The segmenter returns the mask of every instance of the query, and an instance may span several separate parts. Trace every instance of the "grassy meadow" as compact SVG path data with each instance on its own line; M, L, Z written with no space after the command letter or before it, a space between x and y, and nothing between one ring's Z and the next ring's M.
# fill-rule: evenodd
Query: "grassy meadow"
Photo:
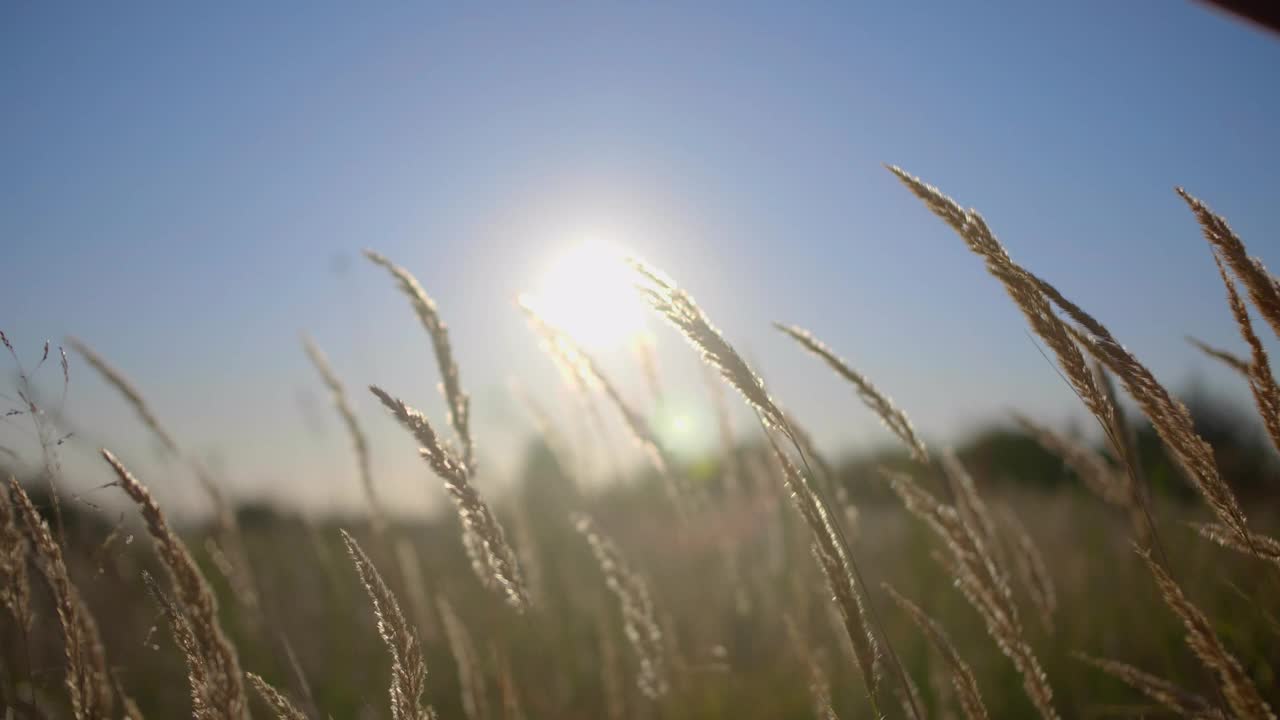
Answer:
M433 348L449 416L429 419L387 389L369 388L420 448L424 486L444 489L452 503L436 515L411 523L387 511L372 479L364 425L350 404L361 378L337 378L318 347L307 349L351 441L351 482L363 486L368 507L343 517L303 517L278 508L235 505L148 408L145 377L131 377L82 343L30 349L3 338L15 364L10 423L25 423L38 441L42 467L16 474L0 497L0 700L8 718L363 718L492 720L526 718L918 718L1121 717L1272 718L1280 696L1280 521L1275 503L1280 439L1280 395L1262 339L1280 331L1280 283L1210 209L1184 194L1224 280L1223 322L1237 326L1245 353L1201 347L1237 370L1255 406L1225 409L1210 397L1178 398L1089 311L1089 297L1066 299L1045 279L1014 261L982 217L896 167L890 170L986 264L1060 374L1097 422L1098 445L1022 415L975 433L953 450L925 444L902 409L856 369L857 348L830 348L800 328L780 325L778 337L847 387L851 412L874 412L898 442L870 455L825 458L808 440L803 418L791 417L687 291L661 271L634 260L636 290L713 372L722 449L694 463L680 462L660 442L643 414L570 336L525 305L532 332L582 406L617 417L646 462L613 483L586 482L588 437L574 436L531 406L536 428L513 491L494 494L476 475L468 396L450 344L447 307L438 307L408 269L376 253L366 253L409 304ZM34 373L66 373L69 362L116 388L175 467L200 482L214 513L205 526L172 525L145 486L107 450L103 458L139 514L118 520L61 493L60 430L29 389ZM750 405L760 425L731 427L728 403Z

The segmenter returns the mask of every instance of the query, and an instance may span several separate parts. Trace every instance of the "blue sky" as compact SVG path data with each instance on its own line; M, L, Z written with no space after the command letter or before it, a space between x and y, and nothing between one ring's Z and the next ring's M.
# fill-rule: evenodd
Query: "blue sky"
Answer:
M379 482L414 503L430 497L412 447L360 388L378 382L443 419L429 347L403 300L358 251L373 246L414 271L449 321L479 426L481 452L495 484L516 465L527 424L506 388L515 377L549 403L561 402L554 373L511 304L555 255L580 236L599 233L660 265L686 286L832 453L887 440L847 390L768 326L774 319L805 324L888 391L929 435L945 442L1015 407L1061 422L1080 417L1075 401L1027 337L1021 319L975 257L880 166L896 162L982 211L1014 255L1094 313L1175 388L1198 376L1237 399L1244 390L1185 346L1185 333L1238 348L1207 247L1171 187L1182 183L1228 217L1255 253L1280 265L1280 96L1274 91L1280 39L1195 4L1154 2L1009 4L633 4L478 7L269 4L79 6L10 3L0 14L0 326L33 355L45 337L81 336L134 378L176 433L244 492L320 506L357 498L345 442L298 347L298 331L311 331L351 387L378 457ZM119 401L82 367L67 402L81 437L66 452L86 488L107 479L90 455L96 443L116 447L176 500L184 493ZM652 322L671 407L695 428L671 442L694 449L711 438L697 363L670 331ZM618 350L601 358L638 402L645 396L631 357ZM19 428L5 426L2 443L22 445Z

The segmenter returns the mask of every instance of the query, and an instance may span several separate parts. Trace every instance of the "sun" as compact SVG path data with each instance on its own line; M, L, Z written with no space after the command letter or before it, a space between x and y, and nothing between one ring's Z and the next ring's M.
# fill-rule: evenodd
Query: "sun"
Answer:
M634 274L625 262L625 253L618 247L598 239L589 239L572 246L552 261L539 279L536 292L522 296L522 300L535 308L545 320L563 330L577 342L586 348L598 351L611 350L629 343L645 333L645 309L634 288Z

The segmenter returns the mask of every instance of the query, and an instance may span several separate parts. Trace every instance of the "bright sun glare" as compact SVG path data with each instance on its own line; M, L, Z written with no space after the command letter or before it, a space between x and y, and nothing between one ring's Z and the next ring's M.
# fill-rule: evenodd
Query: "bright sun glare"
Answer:
M579 243L557 258L545 271L535 293L523 296L548 322L560 328L584 347L596 350L610 350L630 342L644 332L645 310L634 288L634 276L625 263L625 254L615 246L594 239Z

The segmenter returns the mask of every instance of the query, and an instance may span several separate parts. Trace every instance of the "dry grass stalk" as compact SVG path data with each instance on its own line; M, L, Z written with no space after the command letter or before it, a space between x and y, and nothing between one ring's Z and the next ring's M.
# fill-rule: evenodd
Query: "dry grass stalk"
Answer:
M1158 540L1154 520L1148 510L1149 500L1148 488L1140 479L1144 477L1141 460L1138 450L1135 429L1128 421L1123 404L1119 401L1112 376L1100 360L1094 357L1091 367L1098 384L1105 394L1113 410L1106 433L1125 471L1124 480L1121 485L1127 494L1122 506L1128 517L1134 538L1144 547L1155 547Z
M1219 475L1212 449L1196 432L1189 410L1160 384L1149 370L1116 340L1101 323L1059 293L1056 288L1013 262L977 212L964 210L944 194L894 166L891 170L964 238L973 251L985 257L989 271L1003 283L1032 326L1058 356L1066 377L1109 435L1113 434L1115 409L1083 366L1076 342L1083 344L1106 368L1116 375L1148 418L1176 462L1190 478L1220 521L1247 543L1250 535L1244 514L1232 490ZM1053 306L1059 307L1080 329L1070 328L1053 313ZM1119 438L1112 438L1113 444L1120 448Z
M998 568L1007 576L1011 568L1028 593L1045 629L1051 631L1053 626L1052 615L1056 606L1056 591L1042 556L1022 524L1006 506L1000 514L1005 527L1003 533L998 528L994 516L978 492L975 480L951 449L947 449L942 455L942 466L954 499L956 509L964 523L978 532L984 545L992 554Z
M407 538L402 536L395 539L395 555L400 577L404 584L404 591L407 595L410 608L422 641L426 643L432 642L438 633L432 612L425 578L422 571L422 562L418 554L416 546Z
M624 686L617 650L606 613L600 606L596 606L596 610L593 614L598 647L601 688L605 709L605 717L609 720L624 720L627 716Z
M469 632L448 601L441 593L436 598L436 605L440 618L448 648L456 666L464 716L469 720L485 720L490 716L483 669L480 664L477 649Z
M470 481L470 467L440 440L422 413L375 386L369 388L391 413L418 441L420 454L444 482L445 488L453 500L463 528L463 542L477 575L486 586L500 591L512 607L522 612L529 606L528 592L522 577L516 554L507 541L503 529L496 516Z
M1135 357L1109 335L1096 335L1085 338L1090 350L1118 377L1146 415L1177 463L1192 481L1220 521L1245 541L1250 534L1244 513L1233 491L1219 473L1212 448L1196 431L1189 411L1185 405L1173 397Z
M373 481L370 452L366 435L363 431L347 396L344 385L338 377L325 355L310 337L303 335L302 340L305 351L329 392L331 401L339 415L350 439L356 457L359 476L371 513L375 527L381 532L386 523L384 511L379 501Z
M1250 379L1250 365L1249 361L1231 352L1208 344L1193 337L1187 337L1187 341L1206 355L1222 363L1243 375L1246 379Z
M935 700L933 717L937 720L959 720L963 714L958 710L959 704L956 691L950 679L950 672L940 663L930 663L927 669L928 675L926 681L929 687L929 691Z
M182 540L171 529L165 516L148 491L111 452L103 449L102 454L115 473L118 484L139 507L148 529L154 540L157 552L168 573L173 590L175 607L190 625L193 632L197 656L207 669L207 682L197 685L193 676L193 696L199 696L201 702L196 705L207 710L205 717L223 720L239 720L247 716L247 701L237 654L219 624L216 598Z
M123 396L142 422L174 457L178 457L182 454L177 443L151 409L139 390L132 384L126 376L85 343L75 337L69 337L66 342L76 352L113 387Z
M1019 426L1044 449L1059 458L1080 480L1090 491L1109 504L1124 508L1130 503L1129 479L1126 473L1112 466L1103 455L1078 440L1059 433L1019 413L1014 413L1013 417Z
M1091 369L1098 385L1105 395L1112 408L1108 437L1113 443L1121 461L1129 473L1129 487L1134 496L1134 501L1140 505L1144 503L1146 488L1139 480L1143 475L1140 459L1137 450L1136 430L1128 420L1123 404L1119 400L1112 375L1101 361L1094 357L1091 363Z
M1220 258L1215 257L1220 276L1227 291L1230 309L1242 336L1250 348L1250 360L1246 363L1245 376L1248 381L1258 411L1274 447L1280 450L1280 388L1271 370L1269 357L1253 329L1248 311L1237 291L1235 283L1228 275Z
M659 626L663 637L667 660L667 676L675 680L681 693L688 691L691 685L690 681L694 667L689 655L682 643L677 627L676 617L668 608L659 613Z
M1077 323L1083 329L1072 333L1105 367L1117 376L1149 420L1175 461L1192 481L1220 521L1247 542L1250 536L1245 516L1233 491L1219 473L1212 447L1196 432L1190 412L1184 404L1172 396L1162 384L1093 317L1066 299L1048 283L1035 278L1040 290Z
M213 506L223 562L216 563L235 591L236 598L257 618L259 611L258 595L238 523L233 509L205 467L193 458L187 457L172 435L166 429L140 392L123 373L111 365L88 345L75 338L68 338L68 344L115 389L123 396L143 424L155 437L171 456L187 463Z
M192 704L192 717L197 720L219 720L225 716L210 701L212 686L217 682L214 678L216 672L208 663L191 622L175 602L168 597L149 573L143 570L142 577L146 588L166 619L177 647L182 655L188 671L188 681Z
M836 712L831 700L829 686L818 685L825 680L825 677L811 675L810 683L813 711L817 720L839 720L839 716ZM913 702L920 706L919 698L913 698Z
M545 408L525 390L521 384L513 380L509 386L512 393L527 412L536 431L554 460L562 476L568 480L574 493L578 493L577 476L577 467L569 445Z
M622 475L621 464L593 392L604 389L599 381L592 376L589 368L583 362L583 356L575 352L576 343L564 333L551 326L532 306L529 296L520 295L516 303L539 338L540 346L552 361L576 406L575 418L578 432L588 431L598 443L595 453L588 447L578 446L565 455L566 459L576 457L581 464L573 466L580 474L588 475L597 470L591 467L592 463L607 462L614 477ZM638 435L628 419L640 418L639 414L626 412L632 409L616 392L610 401L627 425L632 441L640 445L648 461L653 464L658 456L644 445L643 435ZM668 485L666 492L670 495L672 491ZM566 443L564 449L571 449Z
M1175 190L1188 204L1200 224L1205 237L1215 251L1215 256L1222 258L1240 281L1244 284L1252 302L1275 332L1280 336L1280 283L1266 268L1258 258L1249 256L1245 245L1229 226L1224 218L1214 213L1198 199L1180 187Z
M9 487L0 492L0 603L13 618L24 638L29 631L33 620L27 560L28 543L10 498Z
M121 716L122 720L144 720L144 717L136 702L125 690L116 672L112 672L112 686L121 705Z
M36 566L51 591L62 634L66 665L65 680L73 715L78 720L106 720L112 716L113 706L112 684L97 626L75 585L70 580L60 547L54 539L49 527L19 483L11 477L8 490L26 529ZM30 611L28 595L27 616L29 626Z
M986 720L989 716L971 668L958 653L945 630L922 610L887 584L882 584L883 588L903 611L907 613L912 620L947 664L950 671L950 679L962 711L968 720Z
M548 321L536 308L530 299L522 296L517 303L530 326L538 336L546 350L566 375L581 388L599 388L613 404L637 442L651 456L651 460L659 470L666 471L667 459L663 450L654 437L641 413L623 397L618 389L590 355L567 332Z
M1194 524L1193 526L1201 536L1219 545L1280 565L1280 541L1273 538L1255 533L1251 534L1248 543L1242 542L1238 536L1220 524Z
M859 652L862 677L873 706L877 706L877 681L875 673L875 640L870 628L876 625L874 610L859 601L867 589L839 522L833 520L830 506L813 484L774 444L774 457L781 464L783 478L814 537L815 553L839 606L851 641ZM686 338L706 363L717 370L725 381L737 390L755 411L766 432L776 430L786 436L799 453L799 442L783 411L770 397L762 380L712 324L692 298L661 272L632 257L628 262L640 277L637 288L649 304ZM899 681L905 686L910 681L890 645L885 644ZM913 717L922 718L918 707L913 707Z
M925 708L922 694L913 678L908 674L903 684L893 686L894 692L901 708L904 717L912 717L915 713L915 708Z
M234 518L234 511L229 504L222 504L223 510L218 513L219 521L220 546L227 562L218 564L219 569L229 582L236 600L249 611L248 618L250 622L261 623L264 619L261 614L259 596L251 565L238 523Z
M1205 699L1187 691L1170 682L1122 662L1077 654L1076 657L1140 692L1152 700L1179 716L1193 720L1225 720L1224 714Z
M1136 479L1141 476L1130 432L1107 376L1098 369L1104 365L1120 376L1132 394L1139 386L1159 386L1145 369L1115 341L1099 323L1065 298L1054 288L1013 261L980 214L963 208L936 188L896 167L889 167L891 171L961 236L972 251L984 258L988 271L1000 281L1033 330L1055 354L1064 377L1077 395L1099 422L1130 476L1131 495L1130 518L1140 542L1147 544L1155 540L1155 531L1145 507L1145 496ZM1085 329L1092 338L1070 326L1056 315L1055 304ZM1080 349L1082 343L1101 363L1092 369L1086 365ZM1135 382L1136 368L1145 373L1150 382ZM1184 449L1194 445L1181 438ZM1141 405L1144 398L1134 394ZM1179 424L1164 423L1166 428ZM1127 362L1118 362L1123 355Z
M1091 374L1083 356L1064 323L1056 314L1030 274L1014 263L979 213L973 210L966 210L939 190L895 166L889 166L890 170L937 215L958 233L972 251L984 258L988 271L1000 281L1011 298L1024 315L1032 329L1055 354L1069 384L1091 412L1101 420L1112 416L1114 410Z
M1008 560L1004 553L1004 546L994 520L985 503L978 492L975 480L952 449L947 448L942 455L943 474L954 501L954 506L964 524L977 533L987 551L991 552L998 567L1007 574Z
M637 334L630 344L650 393L650 398L653 403L658 403L662 400L663 390L657 364L657 357L652 339L646 334Z
M669 681L665 661L664 637L660 627L647 583L641 575L632 569L615 543L597 530L593 521L584 514L575 514L572 519L576 529L585 538L605 578L606 585L617 598L623 621L623 629L638 663L637 686L645 696L655 700L668 693Z
M522 572L531 603L536 606L541 605L547 597L545 575L537 540L534 533L528 509L523 502L515 501L511 506L510 515L513 543Z
M209 495L213 504L216 529L216 539L212 537L207 539L206 545L216 566L230 584L235 599L248 610L250 621L261 623L262 619L257 586L234 508L225 498L215 482L199 462L192 461L192 465L197 476Z
M788 431L784 414L768 395L763 382L713 325L689 295L659 271L634 258L628 258L628 264L637 272L641 279L638 289L647 302L683 335L699 353L705 362L716 369L729 384L741 393L750 406L756 410L767 427Z
M292 645L286 635L282 631L279 635L280 643L288 661L295 684L295 689L300 693L303 704L304 715L309 718L318 718L322 717L312 690L311 685L307 679Z
M282 692L268 683L259 676L253 673L246 674L249 681L261 698L271 709L278 720L308 720L307 716L293 704L291 700Z
M951 449L946 449L942 458L944 473L962 523L977 535L986 551L991 554L994 568L993 580L1003 577L1006 582L1011 568L1029 595L1046 630L1052 630L1052 615L1056 602L1056 593L1042 557L1021 523L1006 510L1002 517L1006 527L1004 533L999 530L992 514L978 492L974 479Z
M1054 627L1053 616L1057 607L1056 588L1043 556L1024 525L1013 510L1006 506L999 506L997 513L1004 527L1003 537L1009 540L1011 546L1012 566L1020 582L1027 592L1042 624L1046 631L1052 632Z
M723 387L713 374L709 366L703 365L707 388L711 396L713 409L715 413L723 466L721 472L722 485L727 496L736 497L742 493L744 478L742 464L734 437L733 425Z
M856 370L808 331L797 326L774 323L775 327L795 340L806 349L823 360L841 377L853 385L860 400L879 417L884 426L905 444L914 459L922 463L928 463L928 454L925 444L916 433L908 417L897 407L863 375Z
M795 505L811 531L813 538L812 549L824 576L853 649L855 661L869 698L873 704L878 704L879 686L879 645L871 627L863 590L849 556L842 543L838 541L837 521L793 462L775 445L775 456L783 471L784 482Z
M469 470L474 471L474 443L470 430L469 398L461 387L458 366L454 358L447 327L441 319L434 302L426 293L415 277L404 268L394 264L386 257L371 250L365 250L364 254L371 261L387 270L397 282L401 290L408 298L422 325L431 339L442 381L443 391L449 410L449 421L455 432L462 447L461 461Z
M833 707L830 684L826 672L802 635L793 617L789 614L783 614L784 625L793 651L804 665L809 675L809 689L812 712L817 720L840 720Z
M982 539L981 531L968 525L957 510L940 502L906 474L884 471L894 490L912 513L925 522L946 545L950 554L942 560L964 596L983 618L989 634L1003 653L1010 659L1022 677L1025 692L1041 716L1047 720L1055 720L1058 716L1052 702L1052 690L1037 657L1025 638L1007 577Z
M653 432L644 416L629 403L587 352L565 332L547 321L526 298L520 298L519 305L530 325L542 340L544 346L560 366L583 387L600 388L618 412L633 439L662 479L669 498L683 518L687 518L689 491L673 471L668 454Z
M837 510L852 509L846 488L839 482L839 478L834 466L817 447L807 429L790 413L784 411L784 415L793 437L802 454L820 479L823 487L835 504Z
M0 341L12 358L16 370L17 388L16 394L22 409L14 409L3 414L6 418L14 414L25 415L30 419L40 448L47 485L49 489L54 526L58 540L64 540L64 526L59 488L63 482L62 469L58 449L66 436L59 437L57 428L49 420L44 409L36 401L37 394L15 348L3 331L0 331ZM60 346L59 351L62 356L63 384L62 396L65 401L69 378L65 352ZM36 371L48 357L49 344L46 340L42 359L36 366ZM18 456L6 447L7 453L17 460Z
M1261 593L1247 591L1237 583L1229 579L1222 578L1221 582L1233 595L1251 608L1263 620L1265 627L1274 635L1280 638L1280 620L1272 610L1263 607L1262 603L1267 601L1261 598Z
M434 720L435 714L431 707L422 705L427 673L420 643L413 629L406 620L392 592L358 543L344 530L342 536L363 585L372 603L379 633L391 656L390 708L393 720Z
M591 359L567 333L549 322L537 308L535 298L522 294L516 298L516 306L523 314L530 327L537 336L541 346L553 362L563 381L579 402L586 406L588 391L600 388L601 384L600 378L593 374L594 366Z
M1208 619L1184 594L1181 588L1163 568L1151 558L1150 553L1139 550L1140 555L1149 568L1166 603L1182 621L1187 631L1186 642L1204 666L1214 674L1222 694L1234 715L1244 720L1272 720L1275 715L1237 659L1225 648Z
M502 707L502 717L506 720L526 720L526 714L523 708L512 668L507 654L500 651L495 644L490 646L490 654L497 669L497 677Z

